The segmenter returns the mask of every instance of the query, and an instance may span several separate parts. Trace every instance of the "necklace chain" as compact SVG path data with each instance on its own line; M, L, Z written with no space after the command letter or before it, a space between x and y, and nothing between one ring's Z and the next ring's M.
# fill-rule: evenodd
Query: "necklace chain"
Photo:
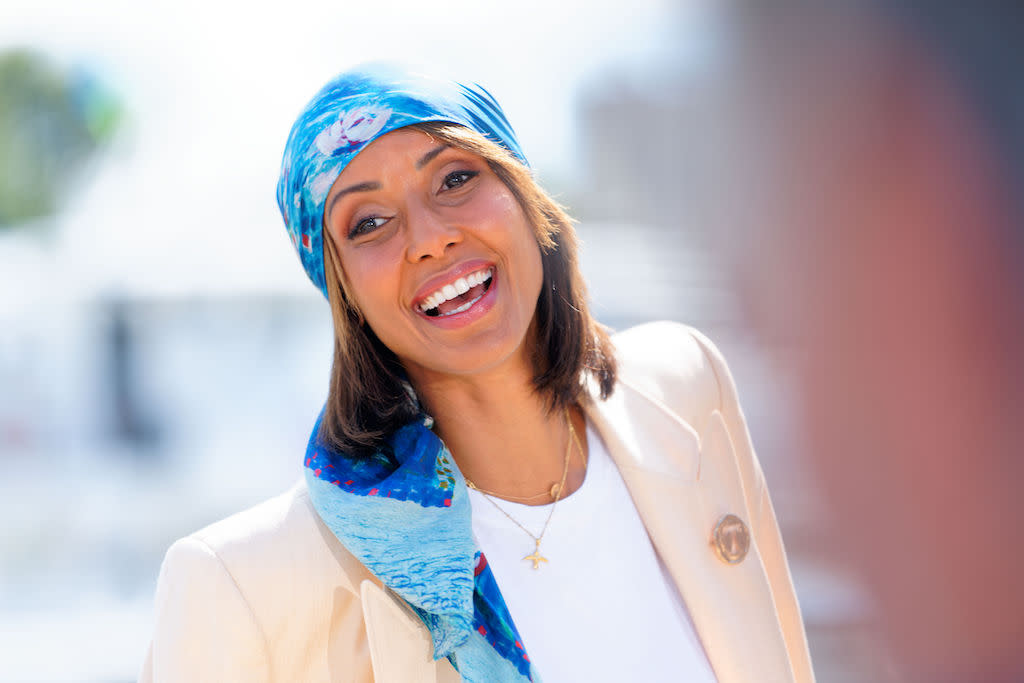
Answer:
M564 491L570 459L574 443L586 466L586 458L572 423L568 407L565 414L569 435L563 466L563 470L560 482L552 487L552 491L525 498L519 500L535 499L543 495L551 495L554 499L543 527L539 535L534 534L497 503L494 498L497 494L478 488L467 477L466 482L469 487L479 492L500 512L536 542L534 552L522 559L533 562L533 569L538 569L540 562L548 563L548 559L540 554L540 545L549 525L556 507Z
M565 483L555 483L547 490L540 493L528 496L515 496L507 494L502 494L491 490L483 489L478 486L468 478L464 477L468 487L483 494L491 496L512 502L530 502L545 497L555 498L557 493ZM576 433L568 417L567 411L567 421L571 437L570 445L576 443L576 450L580 455L584 469L586 469L588 460Z

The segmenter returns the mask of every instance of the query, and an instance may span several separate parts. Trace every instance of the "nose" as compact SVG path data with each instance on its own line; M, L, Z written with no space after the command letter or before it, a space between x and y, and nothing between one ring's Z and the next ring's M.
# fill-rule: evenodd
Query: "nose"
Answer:
M415 205L408 208L407 223L408 242L406 252L406 259L412 263L418 262L430 257L442 258L448 248L462 241L462 231L451 221L434 208L423 205Z

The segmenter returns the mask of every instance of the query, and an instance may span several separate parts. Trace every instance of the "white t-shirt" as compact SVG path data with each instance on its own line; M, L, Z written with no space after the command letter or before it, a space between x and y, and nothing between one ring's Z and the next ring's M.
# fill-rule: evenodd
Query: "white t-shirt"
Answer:
M549 560L534 571L532 562L521 559L535 551L535 541L505 516L483 494L470 489L474 535L486 557L528 653L544 683L647 681L685 681L689 683L714 683L716 679L678 591L655 552L622 479L599 436L588 424L589 461L585 482L576 492L558 503L539 550ZM540 534L552 506L530 506L492 499L534 535Z

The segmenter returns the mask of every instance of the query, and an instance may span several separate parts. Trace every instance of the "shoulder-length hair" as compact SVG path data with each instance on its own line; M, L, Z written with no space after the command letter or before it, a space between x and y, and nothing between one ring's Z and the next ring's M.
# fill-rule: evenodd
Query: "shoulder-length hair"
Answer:
M583 395L588 377L595 381L602 400L612 393L617 375L614 351L607 329L590 315L586 299L587 290L578 266L578 240L570 217L535 181L529 169L505 149L468 127L447 123L425 123L412 125L440 142L478 154L516 197L534 231L542 255L543 283L535 311L536 347L533 357L533 386L550 411L566 409ZM354 454L368 454L380 449L390 434L416 417L419 409L409 396L405 372L395 354L379 340L345 292L337 247L325 226L323 233L325 275L334 328L334 358L326 407L321 424L320 441L327 447Z

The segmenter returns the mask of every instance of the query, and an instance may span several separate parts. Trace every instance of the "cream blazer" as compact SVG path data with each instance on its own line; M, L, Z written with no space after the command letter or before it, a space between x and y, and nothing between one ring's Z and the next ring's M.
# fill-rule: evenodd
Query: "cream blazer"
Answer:
M606 401L591 399L584 408L618 466L655 547L673 577L720 683L806 683L814 680L802 621L771 502L751 443L729 371L717 349L697 331L674 323L651 323L615 335L620 379L613 396ZM303 483L284 494L180 540L169 549L160 572L155 601L155 629L139 680L146 683L313 682L443 683L460 680L447 660L433 661L430 634L417 616L343 547L316 514ZM746 556L736 564L725 563L715 550L714 527L727 513L737 515L750 530L751 544Z

